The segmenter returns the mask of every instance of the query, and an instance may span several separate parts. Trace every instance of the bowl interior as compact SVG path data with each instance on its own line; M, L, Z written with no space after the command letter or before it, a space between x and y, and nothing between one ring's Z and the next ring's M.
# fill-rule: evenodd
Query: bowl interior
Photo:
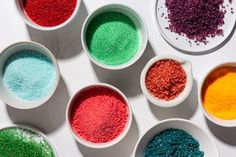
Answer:
M195 125L187 121L183 120L171 120L163 122L162 122L152 128L146 133L141 138L136 146L135 152L134 153L134 157L143 157L145 149L148 144L157 134L166 129L172 128L181 129L187 132L193 136L193 137L199 141L200 145L200 150L204 151L204 156L209 157L219 157L219 154L217 148L215 144L207 134L201 129Z
M25 22L25 23L34 28L41 30L49 31L50 30L55 30L61 28L71 21L76 15L78 11L80 6L81 0L77 0L76 6L71 16L64 22L56 26L48 27L39 25L30 19L26 12L25 13L24 6L24 0L15 0L15 4L17 9L20 16Z
M199 92L199 96L201 104L200 106L203 112L206 117L207 118L212 122L218 125L228 127L235 127L236 125L236 120L227 120L221 119L210 114L205 110L203 100L203 92L204 84L209 75L214 71L219 68L224 67L235 67L236 69L236 63L234 62L230 62L228 63L224 63L217 66L210 71L204 78L201 85Z
M181 58L170 56L157 56L152 59L147 63L142 72L141 75L140 81L142 90L149 101L158 106L165 107L173 107L181 103L187 98L190 93L192 89L193 84L192 67L191 63ZM147 73L152 66L153 65L157 62L161 60L165 60L166 59L170 59L179 62L186 74L186 84L184 89L175 99L167 101L160 99L157 98L150 93L146 86L146 77Z
M69 128L74 138L80 143L88 147L93 148L104 148L109 147L117 143L125 137L125 136L128 132L132 122L132 113L131 108L127 99L123 93L114 87L109 85L103 84L97 84L95 85L91 85L84 88L78 92L77 93L71 100L69 103L67 110L67 117L66 115L68 126L69 124ZM93 143L84 139L78 135L77 134L73 129L71 125L71 113L74 103L78 97L81 93L94 87L98 87L107 88L112 90L118 93L123 99L127 106L128 112L128 119L125 127L122 133L110 142L102 143Z
M5 49L0 55L0 96L4 102L13 107L21 109L28 109L33 108L39 106L47 101L53 94L57 87L57 85L59 81L59 71L57 63L54 57L49 51L49 50L42 46L38 44L29 42L21 42L23 43L18 43L11 46ZM48 93L48 95L38 100L34 101L26 101L18 97L11 91L7 88L3 79L3 71L6 60L12 55L17 52L21 51L23 50L31 50L36 51L42 53L50 58L55 68L56 73L56 77L52 88L51 89Z
M147 34L146 27L143 21L139 15L136 12L129 8L125 6L117 4L111 4L113 5L108 5L100 8L94 12L89 16L84 24L82 34L82 43L85 50L92 61L96 64L102 67L109 69L121 69L129 66L135 62L140 58L144 51L146 47L147 41ZM107 65L102 63L97 60L91 55L89 50L87 46L86 39L86 35L87 29L91 21L97 16L103 13L107 13L105 12L119 12L124 14L130 18L134 23L138 32L139 36L139 48L136 53L134 57L131 60L124 64L112 66L113 65Z

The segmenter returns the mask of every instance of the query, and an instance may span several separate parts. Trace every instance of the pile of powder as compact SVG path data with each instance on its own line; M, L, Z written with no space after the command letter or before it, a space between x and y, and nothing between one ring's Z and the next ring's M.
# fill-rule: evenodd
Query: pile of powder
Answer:
M50 58L43 54L39 52L27 50L23 51L20 51L15 53L8 58L7 59L5 65L4 63L3 75L3 79L7 88L11 91L17 96L24 100L30 101L37 100L38 100L48 95L54 84L56 79L56 73L55 68Z
M87 46L91 54L95 59L104 64L109 65L119 65L124 64L130 61L135 55L139 48L139 35L134 23L129 17L122 13L118 12L107 12L101 14L97 16L92 20L88 26L86 33L86 40Z
M225 12L222 8L224 1L225 0L166 0L166 6L168 10L168 17L170 24L168 29L181 35L185 35L190 39L196 40L194 41L197 42L202 42L207 43L207 37L213 37L217 35L223 35L223 30L219 28L224 24L224 18Z
M39 25L48 27L55 26L61 24L71 17L74 11L77 3L77 0L23 0L23 6L26 13L29 18L34 22Z
M171 100L175 98L184 90L186 83L186 74L179 62L169 59L165 59L163 60L157 61L156 63L151 66L146 75L146 80L145 80L148 91L154 96L159 99L162 99L167 101Z
M215 70L211 73L209 75L206 79L204 83L202 91L203 105L207 112L216 117L226 120L235 120L236 118L236 89L235 91L236 83L236 68L234 67L222 67Z
M111 141L120 135L123 131L126 126L128 119L128 110L127 105L119 94L112 90L104 87L94 87L83 92L79 95L75 102L73 108L72 106L71 123L72 127L76 134L86 140L95 143L103 143Z
M8 128L0 131L0 156L3 157L55 157L54 151L46 139L37 133L27 129L17 128Z
M178 129L168 129L161 132L152 139L146 147L144 153L144 157L202 157L204 156L204 152L199 150L199 146L200 146L198 141L185 131Z

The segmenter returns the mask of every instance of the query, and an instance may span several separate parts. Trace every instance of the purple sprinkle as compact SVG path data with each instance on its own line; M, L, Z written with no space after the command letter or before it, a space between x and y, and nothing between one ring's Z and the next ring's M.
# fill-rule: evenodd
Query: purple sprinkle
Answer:
M168 10L168 18L170 22L169 26L169 30L176 33L180 35L186 35L190 40L194 40L197 42L208 43L207 41L207 37L214 37L218 35L223 35L223 30L219 29L224 23L224 16L226 11L221 9L222 4L223 6L224 0L166 0L166 6Z

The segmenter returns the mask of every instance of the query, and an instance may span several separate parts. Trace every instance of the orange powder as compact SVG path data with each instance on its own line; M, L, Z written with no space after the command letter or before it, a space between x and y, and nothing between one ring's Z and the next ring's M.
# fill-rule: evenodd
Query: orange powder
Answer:
M222 67L215 70L209 74L204 83L202 91L202 97L203 105L207 112L216 117L226 120L232 120L236 119L236 67L232 67L226 66L228 67Z

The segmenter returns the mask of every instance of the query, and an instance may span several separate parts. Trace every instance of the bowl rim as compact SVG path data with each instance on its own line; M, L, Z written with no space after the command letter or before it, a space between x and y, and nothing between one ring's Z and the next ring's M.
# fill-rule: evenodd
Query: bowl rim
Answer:
M126 136L129 131L131 127L133 115L132 114L132 109L127 97L117 88L111 85L104 83L94 83L96 84L91 84L84 87L80 89L73 95L68 103L66 110L66 124L71 134L78 143L89 148L98 149L107 148L112 146L120 142ZM94 88L94 87L98 87L107 88L112 90L117 93L122 97L125 102L127 106L128 112L128 119L126 125L126 126L122 132L116 138L111 141L103 143L95 143L88 141L87 141L75 133L71 125L70 120L70 116L71 108L73 105L73 103L77 98L80 93L89 89Z
M220 154L217 146L211 135L206 131L204 130L200 127L191 121L189 120L178 118L169 118L171 119L167 119L160 121L156 124L143 133L140 137L135 146L133 153L133 157L136 157L137 149L141 141L144 137L147 134L152 130L159 126L160 125L164 124L165 123L174 122L178 121L179 122L185 123L189 125L191 125L197 128L208 137L208 139L211 143L213 147L214 147L216 152L218 155L214 157L220 157Z
M5 124L4 126L0 127L0 132L4 130L14 128L25 129L36 133L44 138L50 146L55 156L55 157L59 157L57 149L55 146L54 142L49 139L46 135L47 134L45 134L37 128L33 127L34 126L30 126L23 124L14 124L8 125L10 124Z
M81 40L83 49L86 54L93 63L98 66L105 69L110 70L119 70L124 69L129 67L138 61L141 57L145 51L147 45L148 39L148 34L147 27L142 16L135 11L134 9L129 6L124 5L122 4L114 3L112 4L107 4L100 7L95 10L90 14L88 15L83 24L81 34ZM143 40L143 45L140 43L139 42L140 47L137 51L136 53L131 60L126 63L120 65L116 65L112 66L113 65L107 65L97 60L93 57L91 55L87 47L85 34L87 30L87 28L91 21L93 19L102 12L106 10L109 10L110 8L122 10L124 11L122 13L126 15L125 11L126 12L128 12L134 15L137 20L142 26L142 30L143 36L141 40L142 42Z
M82 0L77 0L76 5L73 12L69 18L62 23L58 25L54 26L48 26L50 27L44 26L42 26L38 24L31 20L23 10L18 7L20 6L18 6L20 2L19 1L21 0L14 0L15 2L14 1L14 6L17 11L18 16L29 26L35 29L43 31L50 31L57 30L64 27L73 21L77 15L81 6ZM24 15L24 16L22 15L23 13Z
M177 106L187 99L191 92L193 87L193 82L192 63L187 60L176 56L170 55L159 55L161 56L156 56L149 60L146 64L141 73L140 80L140 84L142 91L147 99L153 104L160 107L168 108ZM153 96L147 89L145 81L147 73L151 66L157 62L161 60L166 60L164 59L168 59L176 61L180 63L182 67L186 74L187 79L186 80L186 84L184 90L175 98L171 100L167 101L159 99ZM183 65L186 65L186 68L183 67Z
M54 94L59 84L60 80L60 72L59 65L57 60L53 54L48 48L43 45L36 42L28 41L20 41L22 42L17 42L10 45L4 49L0 52L0 57L6 55L6 51L14 47L21 45L32 45L37 47L41 49L43 52L40 51L39 53L47 54L47 58L48 56L52 62L54 66L56 75L55 78L55 83L48 95L41 99L42 100L36 101L32 101L38 103L34 105L28 105L24 107L19 107L18 104L20 102L12 104L7 101L9 100L4 99L0 91L0 99L6 104L12 107L19 109L31 109L36 108L43 105L44 104L49 101ZM24 99L19 99L18 101L24 102L28 102L30 101L22 100ZM2 80L3 78L2 76L0 79ZM26 48L28 47L26 46L25 46ZM14 53L16 53L15 51ZM3 62L2 64L4 64Z
M203 78L200 82L201 82L199 88L200 86L200 89L198 93L198 98L200 105L199 105L201 109L201 110L206 118L210 121L219 126L226 127L236 127L236 119L234 120L226 120L218 118L213 115L212 115L205 110L203 101L202 92L204 85L205 82L209 75L213 72L219 68L224 67L235 67L236 69L236 62L225 62L221 63L215 66L209 70L205 74Z

